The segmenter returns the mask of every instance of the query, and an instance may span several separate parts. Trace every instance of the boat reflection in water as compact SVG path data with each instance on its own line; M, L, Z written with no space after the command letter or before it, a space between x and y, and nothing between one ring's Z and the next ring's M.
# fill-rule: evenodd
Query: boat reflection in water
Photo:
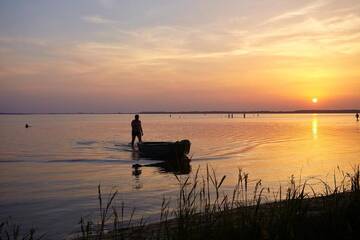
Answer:
M191 165L189 161L179 164L173 162L169 162L163 161L165 162L158 162L151 164L147 164L143 165L139 164L133 164L132 167L133 169L132 174L133 176L137 176L141 175L142 172L141 168L146 167L154 167L158 168L159 172L162 173L173 173L179 175L189 174L191 171Z
M159 172L168 173L170 172L178 175L185 174L189 174L191 171L190 158L187 157L187 155L190 151L191 144L189 140L181 140L183 141L169 142L144 142L138 144L138 151L133 151L132 156L134 160L146 159L147 160L154 160L154 163L145 164L142 165L137 163L132 166L133 170L132 172L133 176L138 176L142 174L141 167L157 167L159 170Z

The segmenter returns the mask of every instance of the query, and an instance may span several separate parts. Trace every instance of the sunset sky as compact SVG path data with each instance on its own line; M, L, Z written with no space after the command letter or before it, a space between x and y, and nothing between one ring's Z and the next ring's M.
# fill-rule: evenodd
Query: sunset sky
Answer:
M327 109L360 108L360 0L243 0L205 1L183 0L179 1L95 0L0 0L0 112L98 112L215 110L288 110L318 108Z

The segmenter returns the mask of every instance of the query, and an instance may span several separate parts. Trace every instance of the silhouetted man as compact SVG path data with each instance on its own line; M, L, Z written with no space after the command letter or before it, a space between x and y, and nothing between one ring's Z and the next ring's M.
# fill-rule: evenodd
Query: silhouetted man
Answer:
M356 116L357 121L359 121L359 113L356 113L355 118Z
M141 121L139 119L139 115L135 115L135 119L131 121L132 133L132 140L131 144L134 149L134 144L136 136L138 138L139 142L142 142L143 130L142 131Z

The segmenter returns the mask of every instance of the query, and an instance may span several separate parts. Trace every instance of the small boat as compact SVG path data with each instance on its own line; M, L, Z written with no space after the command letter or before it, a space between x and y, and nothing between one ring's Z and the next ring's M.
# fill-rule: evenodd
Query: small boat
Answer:
M182 141L170 142L146 142L138 143L138 147L140 155L144 157L155 159L163 159L169 161L183 161L184 159L188 159L186 155L190 152L190 148L191 144L189 140L180 140Z

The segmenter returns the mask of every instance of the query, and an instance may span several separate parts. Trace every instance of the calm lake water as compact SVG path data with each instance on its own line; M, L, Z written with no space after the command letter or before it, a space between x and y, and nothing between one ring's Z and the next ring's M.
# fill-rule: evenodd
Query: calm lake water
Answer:
M95 214L97 209L97 185L101 184L103 191L107 193L113 189L119 190L118 205L123 201L129 212L134 206L139 216L157 216L163 196L175 198L179 186L173 173L159 167L143 166L138 174L134 174L132 166L135 162L146 166L152 161L140 158L129 148L131 115L1 115L0 120L0 220L10 215L17 222L27 227L35 226L42 231L48 232L48 237L63 236L79 228L77 224L81 216ZM193 172L199 165L203 170L208 165L215 169L219 176L226 175L224 190L232 189L237 179L237 168L241 167L250 174L251 179L262 179L264 186L276 187L287 181L292 174L304 178L319 177L329 180L338 166L345 171L350 171L353 166L360 163L360 122L356 122L353 114L325 115L307 114L279 115L247 115L246 120L240 115L234 115L234 119L229 119L222 115L171 115L141 115L145 135L144 139L149 141L191 139L192 145L191 152L192 160L191 165ZM24 128L25 123L30 123L31 128Z

